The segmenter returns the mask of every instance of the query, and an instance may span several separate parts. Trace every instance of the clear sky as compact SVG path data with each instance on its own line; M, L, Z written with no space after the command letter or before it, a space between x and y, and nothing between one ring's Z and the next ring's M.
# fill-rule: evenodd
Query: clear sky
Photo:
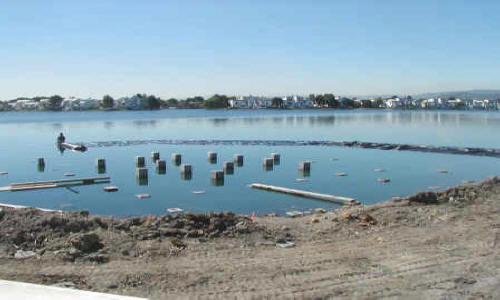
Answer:
M115 97L139 93L153 94L166 98L222 93L232 95L276 95L332 92L336 94L398 94L500 87L500 0L437 0L433 1L381 0L363 1L249 0L177 1L161 0L129 1L125 0L45 1L0 1L0 100L28 96L60 94L64 96L99 97L108 93Z

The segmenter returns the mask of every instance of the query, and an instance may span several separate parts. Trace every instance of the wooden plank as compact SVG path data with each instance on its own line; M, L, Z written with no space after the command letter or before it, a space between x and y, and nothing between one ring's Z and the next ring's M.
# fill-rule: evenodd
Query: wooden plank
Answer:
M283 193L302 197L321 200L337 203L344 204L352 205L357 204L356 200L353 198L337 196L328 194L324 194L307 191L292 189L281 187L269 185L254 183L249 186L253 188L271 191Z
M110 177L90 177L88 178L82 178L62 179L58 180L40 181L31 182L19 183L13 183L9 185L12 186L17 186L22 185L24 186L29 185L50 184L60 183L81 182L99 181L104 180L110 180Z

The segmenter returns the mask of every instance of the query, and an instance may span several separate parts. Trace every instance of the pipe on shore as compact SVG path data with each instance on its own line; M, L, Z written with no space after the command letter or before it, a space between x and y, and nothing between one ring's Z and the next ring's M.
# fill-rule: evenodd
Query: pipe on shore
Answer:
M354 205L359 204L354 198L344 197L327 194L324 194L307 191L301 190L291 189L283 187L255 183L250 185L252 188L283 193L286 194L308 198L326 201L337 203L345 205Z

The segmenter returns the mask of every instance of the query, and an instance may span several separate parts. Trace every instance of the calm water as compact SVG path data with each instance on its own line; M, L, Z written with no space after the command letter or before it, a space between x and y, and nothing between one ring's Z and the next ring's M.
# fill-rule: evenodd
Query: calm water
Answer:
M65 178L64 173L75 173L77 177L98 176L94 167L95 158L106 158L107 174L120 189L117 193L104 193L101 185L76 187L73 191L62 189L0 193L0 202L56 209L78 210L87 209L96 214L123 216L165 213L165 209L175 207L198 212L231 210L240 213L250 214L254 211L258 214L273 212L280 214L292 210L304 210L317 207L334 208L332 204L250 189L248 184L257 182L352 197L367 204L428 189L432 186L444 187L459 184L464 180L481 180L488 176L499 175L500 159L493 158L410 152L326 147L206 146L177 146L152 144L122 147L92 147L85 153L66 151L61 154L54 145L58 132L64 132L69 142L90 142L124 140L181 139L268 139L291 140L354 140L382 142L500 148L500 112L393 112L371 111L244 111L169 110L149 112L0 113L0 171L8 171L9 175L0 175L0 187L16 182ZM221 169L223 160L231 160L235 153L243 154L245 158L244 167L236 167L233 175L227 175L223 186L212 186L209 177L210 170ZM136 183L134 158L138 155L145 156L148 163L149 181L147 186L141 186ZM192 180L182 180L179 169L170 162L170 153L182 153L183 162L193 164ZM168 164L166 174L156 174L149 157L152 151L158 151ZM281 153L281 163L271 171L263 170L261 160L272 152ZM298 163L304 160L313 160L311 175L303 182L299 182ZM207 162L207 151L215 151L220 155L217 164ZM38 172L36 164L36 157L44 157L47 163L44 172ZM150 199L136 199L135 194L150 193ZM390 178L392 182L384 184L375 181L380 177ZM438 174L437 169L448 169L448 174ZM376 167L386 169L384 173L373 172ZM339 172L349 173L346 177L333 176ZM202 189L206 194L192 194Z

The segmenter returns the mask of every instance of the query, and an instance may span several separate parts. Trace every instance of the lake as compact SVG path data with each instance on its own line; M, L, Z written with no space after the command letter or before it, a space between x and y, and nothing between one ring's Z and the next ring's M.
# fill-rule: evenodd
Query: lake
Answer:
M102 190L105 185L90 185L72 188L0 193L0 202L64 210L88 210L92 213L122 217L150 214L165 214L166 208L179 208L193 212L230 211L246 214L283 213L294 210L305 210L321 207L328 209L339 207L334 204L252 189L247 186L252 183L261 183L356 198L362 204L369 204L422 191L461 184L463 180L482 180L488 176L499 175L500 162L498 158L443 154L315 146L270 146L170 145L156 144L154 140L169 139L308 140L362 141L457 146L500 148L500 114L496 112L342 110L215 110L164 110L160 111L88 112L6 112L0 113L0 170L9 174L0 176L0 187L11 183L40 180L65 179L64 173L74 173L76 177L111 176L111 185L119 187L119 192L107 193ZM114 141L142 141L139 145L92 147L85 153L56 150L55 141L59 132L64 132L68 142L81 142L92 145ZM222 168L223 161L232 161L234 154L244 154L244 166L235 168L234 174L225 176L224 186L211 185L210 171ZM150 178L146 185L140 185L135 178L135 156L145 156ZM182 153L182 161L194 166L191 180L182 177L179 168L172 163L170 157L172 153ZM158 151L167 162L166 174L157 174L150 158L152 151ZM273 152L281 154L281 162L271 170L263 170L262 160ZM303 177L298 171L299 161L312 160L310 176ZM106 174L98 174L94 164L97 157L106 159ZM214 165L207 160L207 151L218 152L218 161ZM45 157L46 166L42 173L37 167L37 157ZM138 199L136 194L150 194L152 198ZM379 177L389 178L390 182L384 184L377 181ZM437 173L438 169L446 169L448 173ZM341 172L348 174L342 177L333 175ZM381 174L374 169L385 169ZM205 191L195 195L193 191Z

